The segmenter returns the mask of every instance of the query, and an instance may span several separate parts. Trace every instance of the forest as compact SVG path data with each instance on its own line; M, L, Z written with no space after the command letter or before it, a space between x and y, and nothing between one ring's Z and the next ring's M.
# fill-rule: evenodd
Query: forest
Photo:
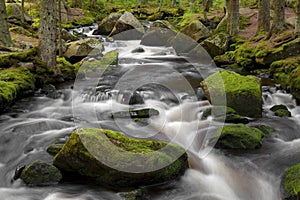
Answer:
M7 200L107 200L267 200L298 200L300 196L300 0L89 0L0 0L0 199Z

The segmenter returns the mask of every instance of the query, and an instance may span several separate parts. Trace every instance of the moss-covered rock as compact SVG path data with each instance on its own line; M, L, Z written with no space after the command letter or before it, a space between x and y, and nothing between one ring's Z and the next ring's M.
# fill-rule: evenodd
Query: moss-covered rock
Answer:
M74 65L69 62L63 57L57 57L56 60L57 61L57 65L59 68L64 79L67 80L71 80L75 79L76 75L76 71L77 72L74 66Z
M299 103L300 101L300 63L299 66L295 69L294 69L290 75L289 79L290 87L291 94L296 98Z
M262 97L261 84L259 79L253 76L243 76L238 74L234 72L230 72L225 70L221 70L213 74L200 83L200 85L203 89L206 97L212 102L214 106L220 105L221 106L227 106L233 108L239 115L251 117L261 117L262 113ZM224 105L225 102L228 105Z
M34 60L36 55L37 55L37 48L31 48L31 49L24 51L20 52L16 52L5 54L0 54L0 68L8 68L14 65L16 65L20 62L29 62Z
M53 144L47 148L47 152L52 155L56 155L62 148L64 144Z
M113 29L110 34L110 36L112 36L116 39L140 39L145 32L143 25L135 18L133 14L129 12L125 12L117 21Z
M275 115L281 117L291 117L291 113L285 105L279 104L281 105L276 105L270 108L270 110L274 112Z
M7 15L8 19L13 21L15 23L20 24L22 16L22 9L20 4L16 3L7 3L6 6ZM30 23L30 25L33 21L33 18L29 16L25 9L24 17L24 21Z
M112 31L115 25L118 20L122 15L121 13L112 13L108 17L104 18L100 23L99 22L98 29L93 32L94 35L109 35Z
M56 167L65 171L76 173L86 177L92 178L100 184L109 187L130 187L155 184L172 180L183 174L188 167L187 155L183 149L176 145L164 142L151 140L145 140L129 138L118 132L109 130L90 128L80 129L74 131L67 142L59 153L54 158L53 162ZM164 147L165 151L158 151Z
M65 29L62 29L61 34L62 39L67 42L74 41L78 40L78 37L72 34Z
M213 134L212 140L218 140L216 144L217 149L218 148L233 149L253 149L261 147L262 143L262 139L264 134L259 129L246 126L247 125L239 124L235 124L231 125L225 126L223 128L219 128L214 135Z
M81 59L89 55L90 55L94 56L99 55L103 52L104 48L103 43L98 40L90 38L89 39L85 39L68 43L65 45L67 45L67 49L64 55L68 60L76 62L80 61Z
M34 186L40 186L57 184L62 178L62 176L59 170L54 166L43 161L39 160L37 160L32 163L22 171L21 178L27 185Z
M284 110L288 110L287 106L286 106L282 104L278 105L275 105L270 108L270 110L274 112L280 109Z
M203 41L200 45L203 46L213 59L216 56L223 54L228 50L229 44L229 35L228 35L224 33L220 33L212 36Z
M0 71L0 109L1 111L6 109L16 98L33 93L35 86L35 79L34 75L30 73L28 69L24 67L19 67L21 68L11 68L4 70Z
M184 34L185 34L190 37L196 41L197 41L208 38L211 34L210 30L205 26L198 20L193 20L186 26L179 31Z
M284 174L282 179L282 183L284 192L284 199L287 200L298 200L300 197L300 164L296 164L289 168Z

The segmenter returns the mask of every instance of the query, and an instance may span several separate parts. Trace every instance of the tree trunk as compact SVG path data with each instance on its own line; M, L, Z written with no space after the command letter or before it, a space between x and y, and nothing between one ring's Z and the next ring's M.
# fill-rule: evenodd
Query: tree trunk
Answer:
M285 14L284 7L285 3L284 0L273 0L274 12L275 13L273 23L272 29L272 33L277 33L283 31L285 28Z
M39 58L44 62L45 62L47 66L52 67L53 67L56 73L60 73L56 65L56 49L57 51L56 45L57 31L56 27L57 23L57 11L56 0L41 0L40 18L39 47Z
M163 4L162 0L160 0L159 2L159 6L161 9L162 6L162 2Z
M58 0L58 35L59 51L59 55L61 58L63 53L62 50L62 15L61 11L62 9L61 10L62 6L62 1L60 0Z
M295 29L295 34L298 36L300 36L300 0L297 0L296 10L296 14Z
M258 22L258 29L257 31L258 33L262 31L269 32L270 30L270 0L259 0L259 5Z
M13 46L13 45L9 31L7 21L7 16L6 9L5 0L0 0L0 33L0 45L7 47Z
M172 0L172 7L175 8L176 6L176 0Z
M21 13L22 11L21 18L21 24L23 25L25 21L25 11L24 4L25 0L21 0Z
M207 22L208 19L207 18L207 12L209 12L210 8L212 5L212 0L202 0L202 5L204 18Z
M239 0L231 0L229 1L228 10L228 18L227 27L227 31L231 37L232 36L237 35L239 31Z

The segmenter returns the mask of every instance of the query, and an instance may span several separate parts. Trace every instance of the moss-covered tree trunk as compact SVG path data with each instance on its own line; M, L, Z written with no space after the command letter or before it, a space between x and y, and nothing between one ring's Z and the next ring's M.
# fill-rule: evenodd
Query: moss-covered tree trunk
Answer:
M285 13L284 8L285 4L284 0L273 0L274 13L275 13L273 21L272 32L273 33L277 33L283 31L285 28Z
M258 33L263 31L265 32L269 32L270 30L270 0L259 0L259 5L258 22Z
M57 47L56 43L57 33L57 11L56 0L41 0L40 19L39 45L39 56L41 60L47 64L47 66L52 67L54 68L56 73L59 73L58 69L56 65L56 53Z
M7 16L6 9L5 0L0 0L0 45L2 45L6 47L12 46L13 45L10 34L8 28L7 20Z
M228 11L227 31L229 35L233 36L238 34L239 30L239 0L230 0L227 7Z
M295 33L296 35L300 36L300 0L297 0L296 11L296 18L295 29Z

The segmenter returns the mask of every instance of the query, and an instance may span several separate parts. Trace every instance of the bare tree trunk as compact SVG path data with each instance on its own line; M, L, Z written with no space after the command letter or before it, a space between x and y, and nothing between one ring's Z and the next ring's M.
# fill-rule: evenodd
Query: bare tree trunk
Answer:
M45 62L47 66L52 67L53 67L56 73L59 74L59 70L56 65L56 41L57 31L56 27L57 23L57 11L56 0L41 0L40 18L39 49L39 58L44 62Z
M296 15L295 30L295 34L298 36L300 36L300 0L297 0L296 11Z
M227 31L231 37L232 36L237 35L239 31L239 0L231 0L229 1L228 10L228 18L227 27Z
M176 0L172 0L172 7L175 8L176 6Z
M58 35L59 51L59 55L61 58L63 53L62 50L62 16L61 9L62 5L61 7L62 1L60 0L58 0Z
M13 46L13 45L9 31L7 21L7 16L6 9L5 0L0 0L0 33L0 45L7 47Z
M257 31L258 33L262 31L269 32L270 30L270 0L259 0L259 5L258 22L258 29Z
M284 0L273 0L275 16L274 14L274 17L272 29L272 33L277 33L283 31L285 28L285 13L284 8L285 4Z

